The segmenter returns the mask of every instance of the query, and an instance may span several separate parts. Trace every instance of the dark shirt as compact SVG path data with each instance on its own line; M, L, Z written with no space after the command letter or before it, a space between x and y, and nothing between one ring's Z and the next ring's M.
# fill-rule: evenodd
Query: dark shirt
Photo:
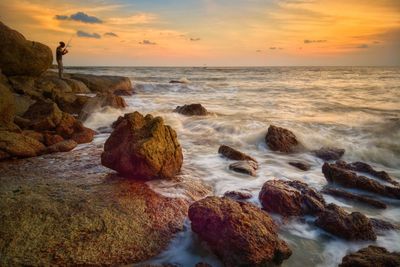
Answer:
M56 60L58 61L62 61L62 57L65 53L64 54L64 49L60 46L58 46L56 50Z

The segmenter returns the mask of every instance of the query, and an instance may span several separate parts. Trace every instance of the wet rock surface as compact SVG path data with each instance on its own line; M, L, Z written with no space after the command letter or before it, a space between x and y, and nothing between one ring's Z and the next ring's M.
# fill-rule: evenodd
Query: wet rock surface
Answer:
M326 161L334 160L338 160L339 159L344 155L345 151L344 149L331 147L323 147L318 150L313 151L316 156Z
M322 213L319 214L318 219L314 222L317 226L332 234L345 239L350 240L376 240L376 235L374 231L373 226L369 219L366 216L359 212L353 212L350 214L338 206L334 204L329 204Z
M208 111L200 104L188 104L190 105L179 106L178 105L174 111L175 112L185 115L190 116L203 116L208 115Z
M237 191L228 191L224 193L224 196L235 200L246 200L252 198L252 194L247 192Z
M254 158L231 147L225 145L221 145L218 150L218 153L223 155L224 156L229 159L236 160L245 160L257 162Z
M291 161L290 163L289 161L289 164L299 169L304 171L308 171L310 169L310 165L306 163L302 162L295 161Z
M306 184L299 181L268 180L270 181L265 182L259 194L259 198L263 208L264 209L269 212L277 213L284 216L297 216L309 214L316 214L320 212L324 209L325 202L321 194Z
M271 125L268 129L268 131L265 138L266 143L271 150L274 151L278 151L286 153L294 152L295 147L299 144L294 133L287 129Z
M127 93L131 93L133 89L130 79L126 77L118 76L111 76L103 75L99 76L87 74L70 74L69 77L75 80L81 81L93 92L109 92L114 93L114 91L123 92L121 91L126 91Z
M105 107L110 107L118 109L122 109L126 107L127 107L127 105L125 101L121 96L115 95L111 93L98 93L95 97L87 99L87 100L84 105L80 112L79 117L80 119L84 120L86 119L95 111Z
M118 120L112 133L104 145L104 152L101 157L102 164L105 166L115 170L124 176L147 180L159 178L174 178L181 168L183 159L182 149L177 139L176 133L170 126L166 125L161 117L154 117L150 115L143 116L138 112L126 114L123 118Z
M384 248L371 245L358 251L345 256L342 260L342 262L338 267L368 267L372 266L381 267L395 267L400 266L400 252L389 252Z
M361 203L370 205L376 207L376 208L385 209L387 208L387 206L384 202L368 197L355 194L339 189L333 188L326 188L321 191L321 193L322 193L347 199L358 201Z
M192 204L189 209L189 217L191 221L192 230L199 235L200 239L204 240L211 249L223 262L225 266L266 266L269 264L280 264L284 260L290 257L291 251L287 244L278 237L277 232L277 227L269 215L252 204L243 202L238 202L228 198L208 197Z
M229 169L239 173L246 174L252 176L256 176L256 172L258 168L258 164L256 162L252 161L239 161L229 165Z

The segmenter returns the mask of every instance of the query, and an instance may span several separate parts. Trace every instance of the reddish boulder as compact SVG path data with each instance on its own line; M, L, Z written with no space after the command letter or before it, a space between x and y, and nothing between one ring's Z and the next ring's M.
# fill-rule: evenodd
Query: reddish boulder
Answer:
M57 134L61 136L65 139L72 139L78 143L78 144L91 142L93 140L95 133L96 132L92 130L83 126L82 122L81 122L77 120L71 115L67 113L63 113L60 122L55 129Z
M396 267L400 266L400 252L389 252L384 248L376 246L371 245L358 251L347 255L343 257L342 262L338 267L372 267L370 266L379 267Z
M43 136L43 140L45 145L47 146L51 146L57 143L64 141L64 140L61 136L56 134L44 133Z
M104 151L101 157L102 164L107 167L115 170L125 176L148 180L159 178L172 178L179 172L182 165L183 158L182 149L178 141L176 133L170 126L166 125L161 117L154 117L150 115L143 116L138 112L126 114L116 125L114 130L104 145Z
M359 212L353 212L350 214L338 206L334 204L328 204L325 209L319 216L315 223L319 227L332 234L345 239L350 240L376 240L376 235L374 231L373 226L369 219L366 216Z
M174 111L175 112L185 115L190 116L203 116L208 115L208 111L200 104L188 104L190 105L179 106L178 105Z
M57 104L50 101L41 101L37 101L35 104L31 105L22 118L30 120L30 128L34 130L39 131L53 130L60 122L63 115L63 112L58 108Z
M325 202L321 194L306 184L296 180L294 181L270 180L265 182L259 194L260 201L264 209L269 212L273 212L285 216L297 216L309 214L316 214L320 212L324 209Z
M254 158L235 149L225 145L221 145L218 150L218 153L222 154L224 156L229 159L236 160L247 160L257 162Z
M292 252L286 243L277 236L277 227L270 216L252 204L244 202L238 202L228 198L208 197L192 204L189 209L189 216L193 232L197 233L200 237L222 261L226 267L241 266L264 266L283 263L281 262L290 257Z
M252 194L250 193L238 191L228 191L224 193L224 196L235 200L244 200L252 198Z
M289 130L279 127L272 125L268 128L268 131L266 135L265 140L269 148L273 151L278 151L287 153L292 152L293 152L295 147L299 144L294 133Z
M37 156L43 153L43 151L45 148L43 144L36 140L28 136L18 133L11 132L7 131L0 131L0 160L15 157L20 158Z

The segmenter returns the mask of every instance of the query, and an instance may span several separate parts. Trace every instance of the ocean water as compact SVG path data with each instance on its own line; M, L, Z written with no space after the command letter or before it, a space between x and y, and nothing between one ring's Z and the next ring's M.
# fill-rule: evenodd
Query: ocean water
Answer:
M202 68L92 67L82 68L67 68L69 72L127 76L132 80L136 94L125 98L129 106L125 111L107 108L94 113L85 121L85 125L94 129L108 126L125 112L138 111L144 114L150 113L161 117L176 130L184 152L184 162L182 174L200 179L212 187L215 195L223 195L225 191L236 190L248 191L254 196L250 201L260 206L257 197L263 183L274 178L300 180L319 190L327 184L321 170L323 162L308 152L285 154L273 152L265 145L264 137L270 124L292 129L306 150L318 149L323 146L343 147L346 151L343 159L347 161L363 161L372 165L377 169L387 171L393 178L400 179L400 68L356 67L322 67ZM281 222L280 236L288 242L294 253L282 266L336 266L346 254L369 244L377 244L391 251L400 251L400 232L392 231L378 237L377 242L347 242L330 235L314 226L312 217ZM184 232L179 233L166 250L149 262L154 263L172 263L184 266L192 266L199 261L208 262L215 266L223 266L190 230L190 222L186 221ZM217 154L220 144L229 145L256 158L260 165L255 178L228 170L230 161ZM387 210L379 210L357 203L325 195L326 201L335 203L350 211L360 211L370 217L380 218L400 224L400 200L383 199L390 204ZM188 117L172 112L175 106L199 102L213 114L203 117ZM309 163L313 167L305 173L287 164L293 159ZM148 184L161 194L174 197L174 192L155 181ZM170 84L169 80L183 80L184 84ZM104 134L97 137L98 142L105 140L109 135Z

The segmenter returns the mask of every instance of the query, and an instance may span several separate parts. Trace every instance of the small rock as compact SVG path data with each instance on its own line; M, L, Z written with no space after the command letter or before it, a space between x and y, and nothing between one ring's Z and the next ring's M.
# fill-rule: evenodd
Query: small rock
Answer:
M327 205L325 209L319 216L315 223L319 227L332 234L345 239L350 240L376 240L376 235L374 231L373 226L369 219L366 216L359 212L353 212L350 214L335 204L331 203L332 204Z
M358 195L338 189L330 188L326 188L321 191L322 193L331 195L357 201L371 205L377 208L384 209L388 208L386 204L380 201L367 197Z
M47 147L45 151L45 153L51 153L62 152L66 152L70 151L76 147L78 143L73 140L65 140L60 142L59 142Z
M252 176L256 176L256 170L258 169L258 165L256 162L252 161L239 161L229 165L229 169L233 170L233 171L245 174L247 174Z
M203 116L208 115L208 111L200 104L191 104L189 105L179 106L178 105L174 111L175 112L185 115L190 116Z
M392 253L381 247L371 245L366 248L361 249L358 251L347 255L343 257L342 262L338 267L368 267L372 266L381 267L396 267L400 266L400 252L392 252Z
M247 160L257 162L255 159L250 156L243 153L235 149L225 145L221 145L218 150L218 153L222 154L224 156L229 159L236 160Z
M344 155L345 151L344 149L328 147L323 147L318 150L313 151L316 156L326 161L333 160L337 160L341 158Z
M387 221L375 218L370 218L370 221L373 227L375 232L379 234L383 234L385 231L396 230L400 230L400 226L399 225L395 225Z
M246 192L234 191L228 191L224 193L224 196L235 200L244 200L252 198L252 194Z
M310 169L310 165L302 162L297 162L298 161L294 162L289 162L289 164L299 169L304 171L308 171Z
M278 151L287 153L292 152L293 152L295 147L299 144L294 133L289 130L279 127L272 125L268 128L268 131L265 138L266 143L271 150L274 151Z

